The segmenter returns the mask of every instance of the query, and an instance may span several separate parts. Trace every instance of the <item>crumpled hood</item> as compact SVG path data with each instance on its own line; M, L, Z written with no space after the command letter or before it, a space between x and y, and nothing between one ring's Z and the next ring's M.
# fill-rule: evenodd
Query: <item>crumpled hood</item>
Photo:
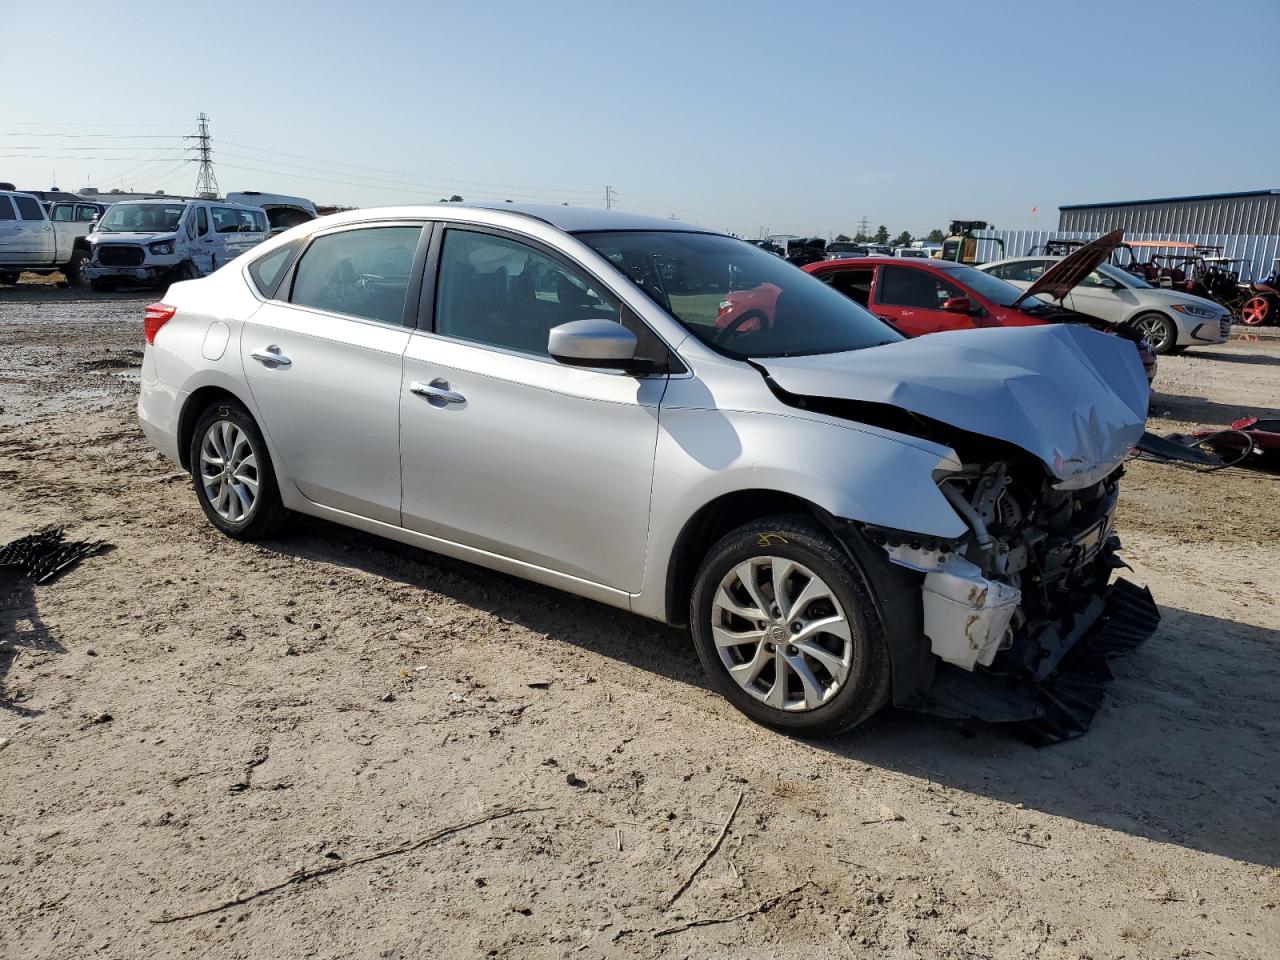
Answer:
M1009 442L1040 458L1063 490L1092 486L1116 468L1143 434L1150 392L1137 351L1131 342L1075 324L1053 324L1033 327L952 331L846 353L756 360L779 387L791 394L887 404L967 431Z

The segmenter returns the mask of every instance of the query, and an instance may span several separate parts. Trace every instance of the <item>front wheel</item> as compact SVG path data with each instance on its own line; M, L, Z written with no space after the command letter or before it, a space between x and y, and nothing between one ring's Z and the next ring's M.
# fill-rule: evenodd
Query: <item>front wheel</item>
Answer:
M280 530L289 515L281 499L269 453L261 433L249 412L235 400L223 400L208 407L196 423L190 446L190 466L195 492L203 510L212 524L231 538L247 540L269 537Z
M1133 321L1134 328L1142 334L1157 355L1168 355L1177 344L1177 330L1170 318L1158 313L1148 313L1140 316Z
M1255 295L1246 300L1240 310L1240 319L1245 325L1254 326L1261 326L1267 323L1272 313L1272 302L1264 295Z
M83 274L83 265L89 258L88 252L83 250L74 250L68 263L62 271L69 285L79 288L86 286L86 279Z
M731 532L713 547L699 570L691 599L690 624L697 653L713 687L751 719L784 732L808 736L831 736L865 721L889 700L890 664L879 611L867 589L862 571L829 533L804 515L785 515L749 523Z

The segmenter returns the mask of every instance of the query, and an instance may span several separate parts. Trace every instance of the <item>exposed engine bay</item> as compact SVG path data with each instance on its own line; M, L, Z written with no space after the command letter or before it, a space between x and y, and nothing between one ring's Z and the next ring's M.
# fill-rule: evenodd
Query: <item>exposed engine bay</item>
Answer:
M998 722L1023 721L1023 732L1036 743L1054 742L1084 733L1101 702L1103 684L1111 678L1104 658L1138 643L1153 631L1160 618L1150 595L1123 580L1111 585L1112 572L1125 564L1118 557L1119 539L1112 529L1123 466L1088 488L1057 490L1038 463L1025 459L970 465L940 481L944 494L970 527L971 535L951 544L896 538L883 529L869 532L895 563L922 572L923 633L942 664L919 706L929 712Z

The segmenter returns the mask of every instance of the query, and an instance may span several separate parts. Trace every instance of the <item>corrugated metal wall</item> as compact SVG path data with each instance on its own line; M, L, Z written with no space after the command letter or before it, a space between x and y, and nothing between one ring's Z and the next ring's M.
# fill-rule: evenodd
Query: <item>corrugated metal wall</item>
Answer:
M1060 209L1059 231L1089 231L1101 234L1120 227L1128 234L1163 235L1280 235L1280 193L1267 193L1246 196L1224 197L1067 208Z

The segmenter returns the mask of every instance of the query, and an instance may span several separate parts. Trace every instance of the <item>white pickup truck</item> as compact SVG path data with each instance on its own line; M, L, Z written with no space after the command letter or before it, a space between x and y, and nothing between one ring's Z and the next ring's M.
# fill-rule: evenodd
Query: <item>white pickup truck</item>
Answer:
M92 202L58 201L47 209L33 194L0 190L0 284L14 284L23 271L44 275L60 272L75 286L84 283L82 268L91 251L87 236L98 217L101 206Z

